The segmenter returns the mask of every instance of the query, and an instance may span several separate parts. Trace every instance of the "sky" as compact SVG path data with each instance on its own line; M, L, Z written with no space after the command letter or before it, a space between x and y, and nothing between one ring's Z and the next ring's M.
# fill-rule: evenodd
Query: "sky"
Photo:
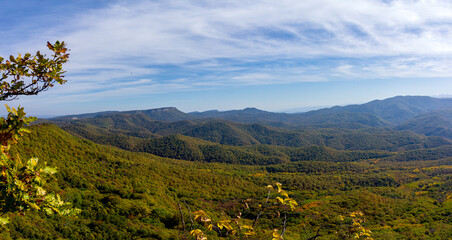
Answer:
M302 0L234 0L161 0L137 1L73 0L69 1L51 0L0 0L0 56L4 57L27 52L46 51L46 42L65 41L70 51L70 60L65 66L67 84L56 86L36 96L28 96L6 103L11 106L23 106L28 114L41 116L75 114L102 111L148 109L173 106L184 112L212 110L227 110L254 107L269 111L301 111L329 106L355 104L402 95L452 96L452 1L446 0Z

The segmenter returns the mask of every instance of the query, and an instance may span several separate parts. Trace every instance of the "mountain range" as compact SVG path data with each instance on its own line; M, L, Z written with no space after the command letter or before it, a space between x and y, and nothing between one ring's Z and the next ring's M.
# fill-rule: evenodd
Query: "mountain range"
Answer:
M363 104L331 107L303 113L278 113L265 111L254 108L246 108L242 110L220 111L214 110L202 112L195 112L185 113L174 107L169 107L145 110L139 110L119 112L114 111L56 117L50 120L56 122L94 118L96 119L105 118L121 115L133 116L140 116L144 119L165 122L181 122L177 125L184 125L200 122L225 120L231 122L250 124L261 124L282 129L308 129L331 128L351 129L380 128L389 128L397 130L406 130L429 136L438 136L452 139L451 127L452 123L452 98L436 98L424 96L398 96L382 100L376 100Z
M173 107L119 112L103 112L59 117L48 120L68 132L101 144L110 145L134 152L145 152L164 157L186 160L209 161L248 164L272 164L299 160L301 155L310 155L313 147L321 147L314 151L322 152L323 159L338 159L334 157L326 157L325 152L338 151L377 151L378 154L366 152L362 158L383 157L392 157L392 153L411 151L434 151L439 157L452 156L452 151L448 150L452 143L452 99L442 99L427 97L406 96L373 101L366 104L327 108L309 112L292 114L267 112L255 108L227 111L215 111L184 113ZM341 156L342 152L335 152L333 156ZM425 153L415 153L420 156Z
M82 210L78 217L49 215L29 210L26 214L9 214L10 224L6 225L7 231L0 231L0 239L195 239L189 233L200 228L208 239L245 239L245 235L225 237L222 231L210 231L208 226L196 220L203 211L213 223L231 222L231 227L240 231L240 226L250 226L258 219L252 239L270 239L274 232L285 228L284 239L309 239L320 234L322 239L339 239L338 233L348 230L354 221L351 214L362 212L365 218L364 226L370 230L374 239L451 239L450 215L452 208L452 110L451 99L409 96L378 100L364 104L329 108L294 114L268 112L253 108L229 111L215 111L184 113L174 107L120 112L114 111L65 116L40 121L11 148L11 155L25 159L34 158L59 170L46 190L60 194L65 201ZM268 187L275 184L299 204L292 210L278 204L278 198L285 197ZM348 219L344 222L337 216L343 216Z

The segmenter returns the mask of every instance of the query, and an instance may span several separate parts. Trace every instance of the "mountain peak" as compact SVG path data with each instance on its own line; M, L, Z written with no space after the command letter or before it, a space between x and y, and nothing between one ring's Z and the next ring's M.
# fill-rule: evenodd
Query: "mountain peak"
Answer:
M249 107L244 109L241 111L246 112L251 112L255 113L260 112L265 112L262 110L258 109L254 107Z
M171 112L169 111L182 112L179 110L175 107L161 107L163 108L158 108L145 110L142 112Z

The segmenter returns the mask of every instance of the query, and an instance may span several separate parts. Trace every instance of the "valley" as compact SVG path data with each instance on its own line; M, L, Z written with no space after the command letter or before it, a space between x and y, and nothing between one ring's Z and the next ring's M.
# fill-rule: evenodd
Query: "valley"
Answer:
M395 106L409 110L403 112L378 109L373 102L359 106L338 107L299 114L271 113L253 109L225 112L183 113L174 108L123 112L108 112L83 115L66 116L45 120L30 127L31 133L25 135L11 151L24 159L36 157L58 168L57 181L49 182L51 190L60 194L75 207L80 208L82 212L76 217L30 213L23 216L11 214L11 223L4 235L5 239L27 238L32 239L172 239L195 239L190 234L190 230L201 229L209 239L240 239L245 230L227 238L193 220L198 210L202 210L215 222L228 221L240 214L240 225L233 225L235 229L252 224L258 215L259 220L248 239L271 239L273 229L284 230L284 239L308 239L316 235L318 239L347 239L347 222L353 212L362 212L362 226L371 231L372 239L447 239L451 237L452 185L452 141L444 131L426 131L419 128L419 120L440 114L443 122L451 121L447 112L450 107L448 100L429 99L433 102L423 106L425 99L399 97L377 102L386 109ZM277 211L276 191L268 193L266 186L279 183L297 203L293 211L283 206ZM439 128L450 129L448 124L438 125L428 121ZM262 209L269 200L272 206Z

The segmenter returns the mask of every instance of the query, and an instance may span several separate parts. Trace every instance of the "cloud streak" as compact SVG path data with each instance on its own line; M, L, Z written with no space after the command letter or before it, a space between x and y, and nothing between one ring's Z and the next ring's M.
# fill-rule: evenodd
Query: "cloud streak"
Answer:
M79 19L72 23L73 32L59 37L71 43L73 51L73 61L142 66L164 64L186 64L191 62L225 58L246 61L255 61L285 59L293 59L323 57L342 57L353 58L413 56L424 58L450 57L452 50L452 29L452 3L445 1L397 1L386 3L379 1L291 1L285 0L276 2L269 1L200 1L145 1L133 5L128 2L119 2L104 9L81 15Z
M38 49L49 39L59 39L68 42L71 49L71 62L67 65L69 85L60 91L61 96L91 96L96 99L116 94L131 95L206 89L227 86L241 86L333 81L346 79L432 77L452 77L452 41L452 1L420 0L383 1L375 0L309 0L305 1L287 0L236 1L228 0L180 0L132 1L120 0L91 10L69 14L60 25L43 26L30 34L31 38L20 41L15 45ZM0 45L0 53L7 52Z
M288 58L327 56L350 56L354 57L377 56L396 56L402 54L429 56L443 56L452 53L452 47L449 40L451 36L452 4L445 1L399 1L391 3L385 3L378 1L292 1L281 1L208 1L144 1L138 4L117 3L105 9L82 15L80 19L73 23L75 31L63 37L74 43L74 53L80 53L81 58L97 58L105 61L112 58L124 57L137 58L134 62L147 61L157 64L178 64L192 61L219 58L233 58L260 59L261 57Z

